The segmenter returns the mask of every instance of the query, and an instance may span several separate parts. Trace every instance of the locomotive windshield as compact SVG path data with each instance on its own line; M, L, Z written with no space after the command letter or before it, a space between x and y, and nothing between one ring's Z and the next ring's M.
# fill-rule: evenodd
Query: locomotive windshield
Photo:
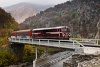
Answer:
M62 28L62 30L64 33L67 29L66 28Z

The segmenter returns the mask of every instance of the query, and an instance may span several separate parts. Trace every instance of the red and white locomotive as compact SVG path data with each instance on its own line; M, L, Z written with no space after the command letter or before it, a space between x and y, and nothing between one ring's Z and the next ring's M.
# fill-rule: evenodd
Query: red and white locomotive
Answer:
M70 35L70 31L68 27L66 26L61 26L57 27L45 28L43 28L32 29L24 30L14 31L12 34L11 38L48 38L53 39L57 38L62 39L69 39Z

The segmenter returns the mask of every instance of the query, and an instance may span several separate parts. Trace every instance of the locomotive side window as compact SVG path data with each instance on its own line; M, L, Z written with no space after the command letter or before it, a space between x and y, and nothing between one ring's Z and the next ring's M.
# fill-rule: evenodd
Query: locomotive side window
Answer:
M57 32L61 31L59 30L61 29L57 29Z

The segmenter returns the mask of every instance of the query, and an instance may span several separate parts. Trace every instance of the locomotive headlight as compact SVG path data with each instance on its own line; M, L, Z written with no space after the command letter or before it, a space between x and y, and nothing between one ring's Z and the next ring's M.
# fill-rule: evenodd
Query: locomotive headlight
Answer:
M65 36L64 32L63 34L62 32L63 38Z
M68 33L62 33L62 34L64 38L67 34Z

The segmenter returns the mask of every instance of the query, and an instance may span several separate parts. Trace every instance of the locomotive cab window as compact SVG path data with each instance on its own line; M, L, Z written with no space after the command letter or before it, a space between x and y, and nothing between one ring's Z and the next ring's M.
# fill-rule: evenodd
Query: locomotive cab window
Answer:
M62 28L62 31L66 31L66 28Z

